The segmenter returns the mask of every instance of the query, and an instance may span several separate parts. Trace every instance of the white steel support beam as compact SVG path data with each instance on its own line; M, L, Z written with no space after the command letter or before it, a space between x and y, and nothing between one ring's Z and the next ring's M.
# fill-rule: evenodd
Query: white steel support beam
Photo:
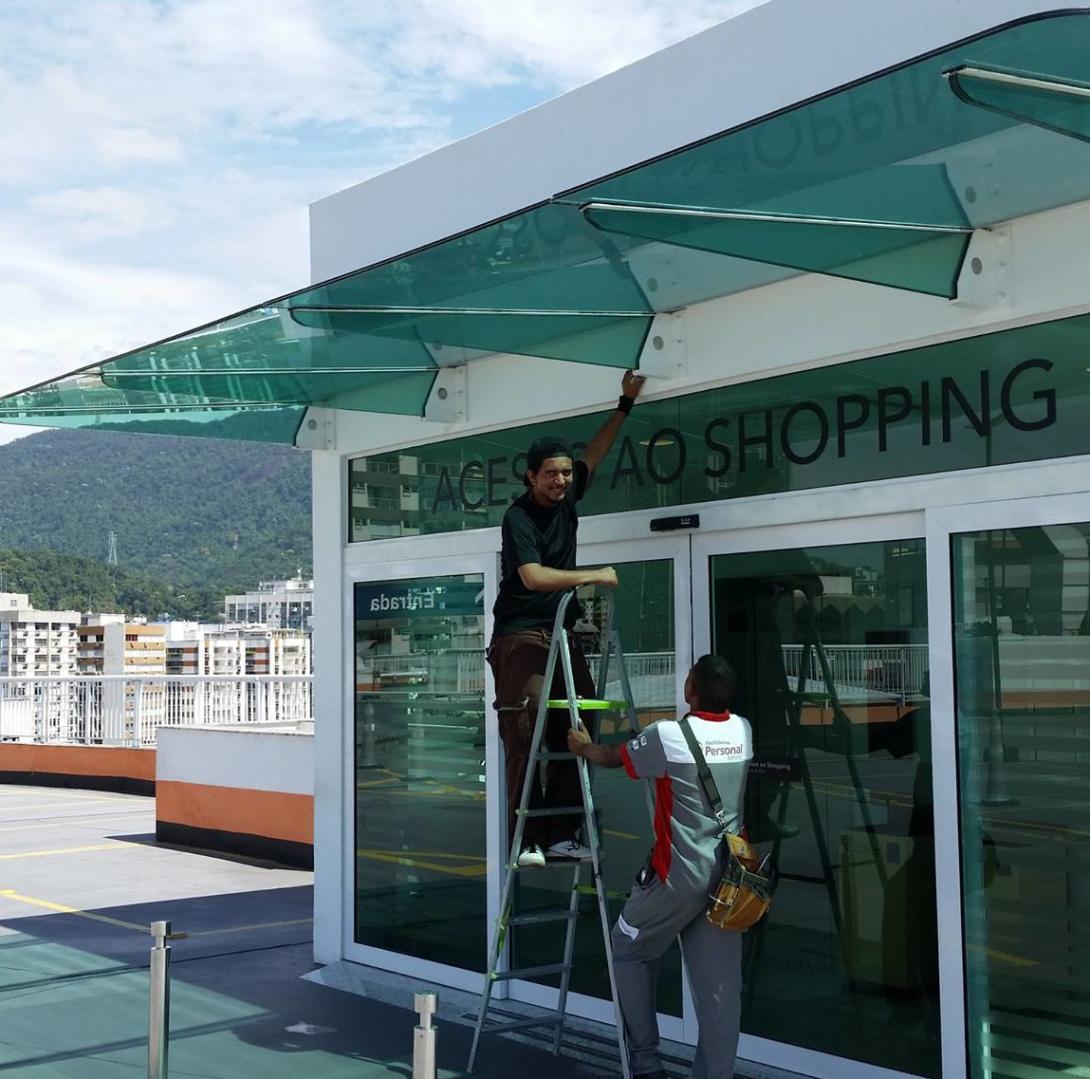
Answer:
M984 310L1011 306L1011 230L1008 225L994 228L976 230L972 236L962 266L957 285L957 297L951 302L957 305Z

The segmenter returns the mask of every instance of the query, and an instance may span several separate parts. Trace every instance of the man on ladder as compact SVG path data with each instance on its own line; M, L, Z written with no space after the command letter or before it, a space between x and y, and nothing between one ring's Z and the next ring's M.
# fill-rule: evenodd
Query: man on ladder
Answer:
M581 460L573 460L571 449L559 439L539 439L527 451L526 492L509 507L502 522L501 584L494 610L494 631L488 654L495 681L500 735L505 749L509 836L514 833L514 816L526 772L538 702L543 692L553 699L567 696L559 668L551 687L542 685L554 619L563 592L587 584L615 587L618 579L612 567L576 569L577 504L598 464L606 457L645 380L630 370L622 378L622 394L614 411L587 445ZM580 859L590 854L577 837L578 819L568 816L528 818L518 864L524 867L545 866L546 855ZM574 761L549 761L544 784L536 783L531 809L580 804L580 782ZM571 638L571 652L576 690L580 696L593 697L596 691L580 645ZM569 721L567 713L551 710L544 743L551 752L564 752ZM569 637L581 611L572 601L565 624Z
M683 723L663 719L621 745L595 745L585 731L572 728L568 736L569 749L590 763L604 767L622 767L633 779L655 780L654 848L610 934L618 1003L623 1018L632 1079L666 1079L658 1055L659 1039L656 1020L656 984L660 958L679 937L700 1030L692 1079L732 1079L739 1034L741 999L741 934L716 927L706 917L709 900L724 872L724 846L720 839L724 825L731 834L741 834L746 773L753 754L749 721L727 710L735 687L735 673L723 657L705 654L690 670L683 690L690 709ZM710 772L722 803L723 825L718 821L699 777L702 765Z

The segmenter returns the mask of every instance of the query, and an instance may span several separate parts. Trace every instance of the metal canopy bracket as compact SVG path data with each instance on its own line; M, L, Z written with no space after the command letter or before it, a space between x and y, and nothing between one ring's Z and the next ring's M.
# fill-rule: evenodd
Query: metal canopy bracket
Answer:
M674 379L687 375L687 361L684 330L685 322L684 310L673 312L660 313L655 315L639 358L639 373L654 378Z
M336 449L336 410L312 406L308 408L296 436L295 444L298 448L327 451Z
M1009 226L975 230L971 238L957 283L957 296L952 302L957 305L977 309L987 309L1008 306L1012 303L1011 231Z
M423 413L426 421L440 423L464 423L468 416L468 388L467 367L463 365L439 368Z

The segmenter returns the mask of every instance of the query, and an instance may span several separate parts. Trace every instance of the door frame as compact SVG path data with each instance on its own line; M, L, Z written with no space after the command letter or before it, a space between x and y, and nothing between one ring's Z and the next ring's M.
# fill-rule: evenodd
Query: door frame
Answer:
M485 643L491 631L491 613L498 587L495 552L468 552L443 558L430 557L348 566L345 571L342 615L343 669L350 673L343 686L343 757L342 780L345 789L342 912L342 954L347 960L476 993L483 991L485 974L355 942L356 881L355 848L356 844L355 751L355 660L354 591L357 583L384 583L416 578L482 574L484 590ZM499 799L504 777L499 764L499 740L496 724L485 721L485 796L487 938L481 966L486 969L491 930L498 916L500 873L505 858L501 848L502 807ZM484 694L486 714L494 693L491 671L483 660L485 683Z
M952 537L963 533L1090 521L1090 494L1074 493L1015 498L931 509L926 512L926 551L928 582L928 615L931 667L931 694L933 714L955 717L954 632L954 600L951 549ZM934 793L936 810L936 890L940 906L939 947L944 1079L966 1079L968 1072L967 962L963 904L963 864L960 821L960 785L956 723L932 724ZM953 816L939 817L940 802L949 814L951 806Z
M701 655L711 651L712 618L710 586L710 561L714 556L813 547L837 546L908 539L925 540L925 515L920 509L894 513L872 514L695 533L692 537L693 655ZM739 1043L739 1058L821 1079L912 1079L911 1073L901 1072L799 1046L743 1033ZM947 1017L944 1011L940 1015L944 1062L943 1079L952 1079L954 1073L947 1071L945 1060L948 1043ZM937 793L935 800L936 833L941 832L940 822L952 807L939 808ZM929 660L934 670L935 652L930 627L931 608L929 598ZM940 1003L951 994L940 971ZM960 940L960 910L955 918L948 915L946 922L955 922ZM931 593L931 568L928 562L928 589ZM936 737L932 723L933 757ZM964 1045L961 1032L957 1037L959 1046ZM943 921L942 907L936 912ZM940 924L940 941L944 939Z

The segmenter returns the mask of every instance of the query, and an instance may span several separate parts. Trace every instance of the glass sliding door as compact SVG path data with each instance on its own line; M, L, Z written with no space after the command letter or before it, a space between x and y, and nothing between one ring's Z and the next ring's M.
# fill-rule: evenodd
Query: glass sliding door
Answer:
M1029 517L1031 506L1014 504L964 514L969 530L949 529L961 831L969 1076L1090 1075L1090 943L1081 918L1090 906L1090 517L1084 502L1080 509L1087 519L1017 527L1012 512L1036 522L1050 519L1048 506Z
M484 577L480 573L354 584L355 695L355 886L354 939L356 943L473 971L485 970L487 929L485 772Z
M750 838L779 865L780 884L769 918L746 936L742 1033L904 1073L936 1077L941 1075L925 549L921 538L717 554L715 537L699 538L708 561L694 561L694 611L702 577L706 584L711 650L729 659L740 677L735 709L752 723L756 754L747 785L745 816Z

